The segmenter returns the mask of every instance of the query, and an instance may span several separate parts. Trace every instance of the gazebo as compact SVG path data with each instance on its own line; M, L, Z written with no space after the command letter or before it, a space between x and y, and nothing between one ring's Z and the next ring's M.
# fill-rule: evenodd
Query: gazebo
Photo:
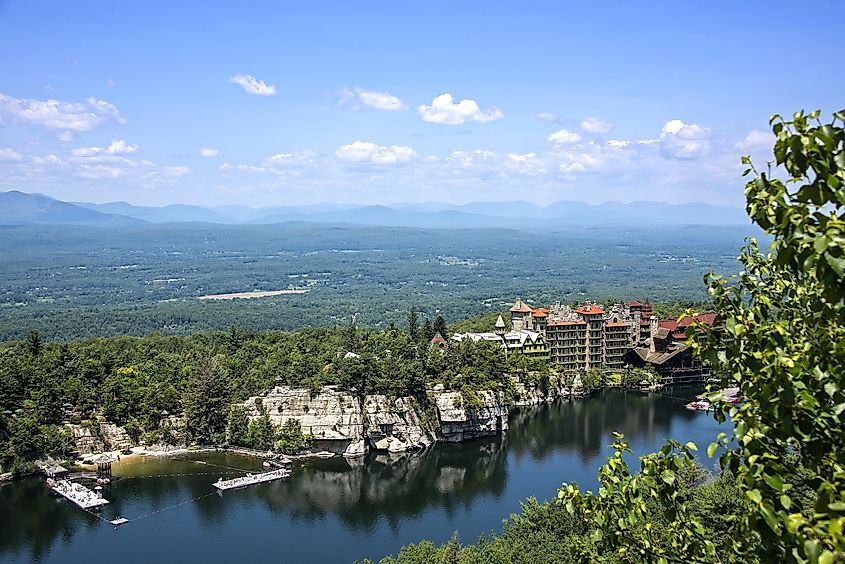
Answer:
M112 476L112 470L111 466L115 459L114 457L106 454L102 454L91 462L97 465L97 475L98 479L106 478L111 480Z

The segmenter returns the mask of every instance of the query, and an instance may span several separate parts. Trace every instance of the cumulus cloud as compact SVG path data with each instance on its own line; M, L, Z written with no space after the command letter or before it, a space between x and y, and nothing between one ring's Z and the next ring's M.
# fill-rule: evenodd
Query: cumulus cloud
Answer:
M135 153L139 150L139 145L127 145L124 140L113 140L111 144L106 148L98 147L93 147L73 149L70 154L79 157L91 157L99 155L123 155Z
M416 155L415 151L409 147L396 145L392 146L381 146L370 142L356 141L352 143L341 147L337 150L336 155L340 160L350 162L367 162L377 164L391 164L408 161Z
M356 110L362 105L385 111L399 111L407 109L406 104L398 97L389 93L368 90L358 87L351 89L345 86L340 93L340 101L341 105L349 106Z
M444 93L434 98L431 105L420 105L417 112L425 122L452 125L458 125L470 121L485 123L501 119L505 116L498 108L493 106L486 111L482 111L476 101L469 99L464 99L457 103L454 102L453 97L450 93Z
M585 132L593 134L600 133L607 133L613 128L613 124L593 117L585 118L581 123L581 127Z
M228 82L240 85L244 91L250 94L257 95L267 96L276 94L276 87L273 85L269 85L262 81L250 75L246 75L239 73L230 78Z
M219 150L215 148L202 148L200 151L200 155L207 158L214 157L219 155Z
M666 122L661 131L660 138L660 154L666 158L682 160L694 160L707 153L710 147L709 142L711 130L698 124L687 124L680 120L676 119Z
M555 132L548 136L547 141L558 145L578 143L581 139L581 135L566 129L562 129L556 132Z
M86 99L84 103L67 102L54 99L43 100L16 98L0 93L0 113L8 116L17 121L40 126L48 129L80 132L91 130L109 119L120 124L126 123L114 105L108 102L90 97Z
M735 148L749 151L769 148L773 146L775 138L770 132L765 132L757 130L752 130L744 139L735 144Z
M631 141L623 140L619 140L611 139L606 142L607 146L614 149L621 149L629 146Z

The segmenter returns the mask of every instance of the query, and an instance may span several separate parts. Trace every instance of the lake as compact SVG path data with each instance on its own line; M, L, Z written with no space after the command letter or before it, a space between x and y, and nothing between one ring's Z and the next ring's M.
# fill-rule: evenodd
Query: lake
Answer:
M519 502L533 495L541 500L553 498L562 481L576 482L583 487L595 488L597 469L609 456L613 430L624 434L637 454L655 451L666 438L696 442L703 452L720 429L710 414L687 411L683 405L701 391L696 387L676 387L650 394L610 389L587 399L567 401L531 408L518 408L511 414L509 431L502 436L456 444L437 444L421 455L372 454L358 459L316 459L296 463L290 479L217 494L211 484L218 479L261 470L261 460L228 453L212 453L182 458L129 457L113 465L115 480L103 493L112 503L100 511L103 518L127 517L131 521L118 529L52 494L41 478L29 478L0 485L0 562L78 563L110 560L123 564L155 561L252 562L349 562L396 553L403 545L425 539L442 544L457 530L463 542L474 542L480 534L499 530L503 519L519 510ZM709 467L715 463L701 454L701 462Z

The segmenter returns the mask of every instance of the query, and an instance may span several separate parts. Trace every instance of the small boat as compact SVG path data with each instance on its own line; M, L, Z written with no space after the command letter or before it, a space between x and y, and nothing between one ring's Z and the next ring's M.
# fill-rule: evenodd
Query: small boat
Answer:
M686 408L693 411L707 411L713 408L708 400L698 400L686 404Z

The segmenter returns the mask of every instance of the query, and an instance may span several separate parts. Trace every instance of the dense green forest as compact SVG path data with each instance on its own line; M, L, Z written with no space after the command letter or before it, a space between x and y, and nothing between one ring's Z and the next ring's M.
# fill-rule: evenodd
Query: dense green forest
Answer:
M403 323L408 309L415 304L424 315L455 320L508 308L518 295L536 304L590 300L650 299L657 302L709 299L701 283L704 273L735 271L737 254L751 227L552 227L536 233L490 229L444 230L291 223L261 226L233 226L197 224L102 227L43 226L0 226L0 341L22 338L33 329L49 340L91 336L163 334L189 334L237 327L257 331L346 326L353 314L362 326L381 328ZM228 301L197 300L207 294L302 288L307 293Z
M412 309L405 329L365 330L353 324L341 329L313 328L295 332L249 332L233 328L229 331L182 336L109 337L61 342L44 342L35 331L23 340L0 345L0 466L25 471L28 461L43 454L65 457L73 450L69 436L60 428L64 421L79 423L98 417L125 427L132 438L154 443L168 438L159 423L169 414L185 413L188 440L200 444L235 444L265 449L278 438L289 450L296 441L295 429L272 430L262 419L255 423L264 429L249 429L242 414L230 413L230 405L260 393L277 384L303 385L316 391L326 384L357 393L415 397L425 405L425 385L441 383L449 389L461 390L471 402L476 390L489 389L513 393L508 373L531 373L533 378L544 377L550 366L515 354L506 359L503 350L492 343L455 343L446 351L431 348L428 343L435 331L446 332L444 318L422 318Z

